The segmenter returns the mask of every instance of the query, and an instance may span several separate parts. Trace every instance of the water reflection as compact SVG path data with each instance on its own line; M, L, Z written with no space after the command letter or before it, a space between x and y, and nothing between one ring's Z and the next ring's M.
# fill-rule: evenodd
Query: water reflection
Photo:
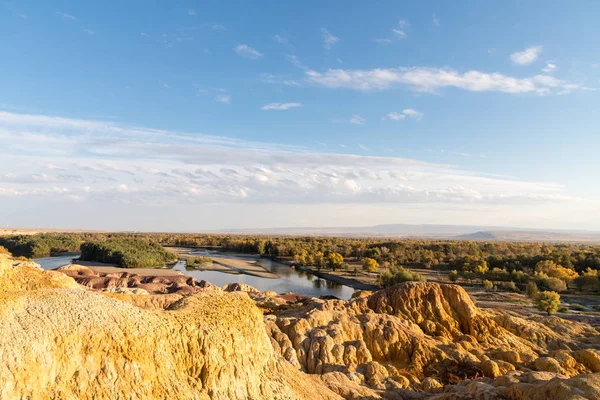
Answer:
M256 262L267 270L280 276L279 279L264 278L242 274L235 274L216 271L202 271L186 269L186 263L181 261L175 265L174 269L200 280L205 280L218 286L236 282L251 285L261 291L273 291L279 293L292 292L313 297L329 295L344 299L349 299L354 291L353 288L322 279L304 271L296 270L285 264L279 263L269 259L249 256L232 255L225 253L219 253L215 251L201 251L192 253L196 255L212 256L225 258L242 259ZM35 259L34 261L41 265L43 269L55 269L71 263L73 259L78 257L77 253L64 256Z
M279 275L280 279L272 279L253 276L242 274L233 274L214 271L187 270L185 262L181 261L176 264L174 269L181 271L187 275L192 276L200 280L205 280L219 286L236 282L251 285L261 291L273 291L279 293L284 293L291 292L313 297L326 296L335 296L342 299L349 299L354 291L353 288L318 278L311 274L303 271L296 270L287 265L283 264L267 259L260 259L257 263L265 268L269 271ZM218 256L223 258L230 257L229 255L220 253ZM231 256L231 258L242 258L238 256ZM244 258L248 260L254 260L251 258ZM218 255L213 253L214 257Z

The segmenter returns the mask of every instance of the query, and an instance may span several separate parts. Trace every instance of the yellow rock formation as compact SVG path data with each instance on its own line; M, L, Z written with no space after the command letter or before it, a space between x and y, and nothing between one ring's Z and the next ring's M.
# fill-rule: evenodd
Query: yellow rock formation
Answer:
M18 266L10 257L0 256L0 399L298 399L339 399L317 379L302 373L275 355L264 327L262 314L245 293L208 293L185 297L170 306L168 311L143 309L101 294L80 288L71 278L59 273L42 271L32 266Z

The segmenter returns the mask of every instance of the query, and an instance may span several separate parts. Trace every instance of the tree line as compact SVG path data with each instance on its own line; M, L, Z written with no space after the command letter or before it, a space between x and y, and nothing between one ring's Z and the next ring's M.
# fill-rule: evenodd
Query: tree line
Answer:
M86 242L81 245L81 254L80 259L84 261L91 261L116 264L121 267L126 268L148 268L165 266L166 263L176 261L177 259L176 255L166 250L158 243L136 238L112 238L105 241Z

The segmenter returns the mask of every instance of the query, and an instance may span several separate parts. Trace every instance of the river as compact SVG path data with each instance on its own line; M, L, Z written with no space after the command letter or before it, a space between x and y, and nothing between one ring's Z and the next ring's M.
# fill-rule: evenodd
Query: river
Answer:
M172 268L197 279L204 280L221 287L226 284L236 282L250 285L261 291L273 291L279 293L291 292L313 297L329 295L335 296L341 299L349 299L354 292L353 288L322 279L308 273L296 270L287 265L264 258L258 258L257 263L269 271L280 276L278 280L242 274L234 274L217 271L186 270L184 261L179 262ZM77 253L64 256L33 259L44 269L54 269L72 263L73 259L78 257ZM255 260L257 258L235 256L219 252L218 257L237 259ZM196 254L206 254L201 251ZM130 272L135 273L135 269Z

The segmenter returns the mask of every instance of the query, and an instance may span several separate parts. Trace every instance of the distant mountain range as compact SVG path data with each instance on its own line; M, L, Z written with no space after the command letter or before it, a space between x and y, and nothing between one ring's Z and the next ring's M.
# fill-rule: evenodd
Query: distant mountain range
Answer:
M507 241L589 242L600 243L600 232L577 230L550 230L489 226L451 225L434 225L387 224L368 227L297 227L230 230L218 230L222 233L241 233L295 235L321 236L373 237L418 238L468 240Z
M236 234L290 235L297 236L323 236L404 238L471 240L504 241L570 242L589 243L600 243L600 231L546 229L535 229L508 227L464 225L437 225L385 224L367 227L291 227L223 230L203 231L197 232ZM0 228L0 235L32 234L46 232L107 232L95 230L54 229L37 228L33 229L21 228Z

